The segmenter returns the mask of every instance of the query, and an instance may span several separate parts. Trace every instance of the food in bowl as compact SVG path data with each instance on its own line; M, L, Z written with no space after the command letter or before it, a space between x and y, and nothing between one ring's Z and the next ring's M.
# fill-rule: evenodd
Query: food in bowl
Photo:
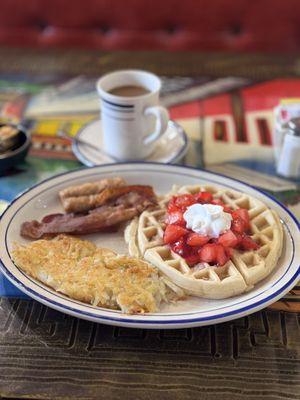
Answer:
M9 124L0 124L0 132L2 132L0 140L0 173L14 167L19 163L23 161L27 154L30 148L31 142L31 138L30 134L27 130L20 126Z
M5 152L13 149L17 144L19 140L19 131L16 126L7 125L3 125L1 126L0 127L0 153L4 153Z

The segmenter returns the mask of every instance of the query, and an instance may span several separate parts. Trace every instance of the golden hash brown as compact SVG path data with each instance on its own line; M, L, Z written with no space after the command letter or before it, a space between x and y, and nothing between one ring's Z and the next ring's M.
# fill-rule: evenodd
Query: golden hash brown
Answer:
M16 264L29 275L38 280L73 299L98 306L121 310L126 313L156 312L161 302L166 299L168 289L163 280L158 274L157 270L146 262L136 258L118 255L110 249L98 248L92 243L71 236L60 235L51 240L38 240L26 245L16 244L13 253L13 258Z

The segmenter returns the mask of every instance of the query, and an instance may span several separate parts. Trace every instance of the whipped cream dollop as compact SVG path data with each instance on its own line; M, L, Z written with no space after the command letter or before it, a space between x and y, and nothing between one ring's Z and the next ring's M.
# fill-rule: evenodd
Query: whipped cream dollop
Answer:
M190 229L199 234L207 236L214 238L218 238L222 233L231 228L231 224L232 218L231 214L224 212L223 207L218 205L208 204L194 204L187 208L187 209L183 215L187 228Z

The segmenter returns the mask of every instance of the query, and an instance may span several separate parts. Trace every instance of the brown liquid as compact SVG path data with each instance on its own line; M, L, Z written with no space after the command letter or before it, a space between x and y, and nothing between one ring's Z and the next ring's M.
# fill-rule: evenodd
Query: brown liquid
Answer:
M143 87L139 86L120 86L110 90L109 93L116 96L125 97L131 97L142 96L146 94L150 93L150 91Z

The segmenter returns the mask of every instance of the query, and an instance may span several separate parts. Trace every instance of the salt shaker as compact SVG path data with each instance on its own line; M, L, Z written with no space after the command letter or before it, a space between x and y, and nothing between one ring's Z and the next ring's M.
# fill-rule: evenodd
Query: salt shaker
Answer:
M300 178L300 118L294 118L287 123L284 138L283 136L282 146L279 157L277 167L277 173L285 177L294 178Z

